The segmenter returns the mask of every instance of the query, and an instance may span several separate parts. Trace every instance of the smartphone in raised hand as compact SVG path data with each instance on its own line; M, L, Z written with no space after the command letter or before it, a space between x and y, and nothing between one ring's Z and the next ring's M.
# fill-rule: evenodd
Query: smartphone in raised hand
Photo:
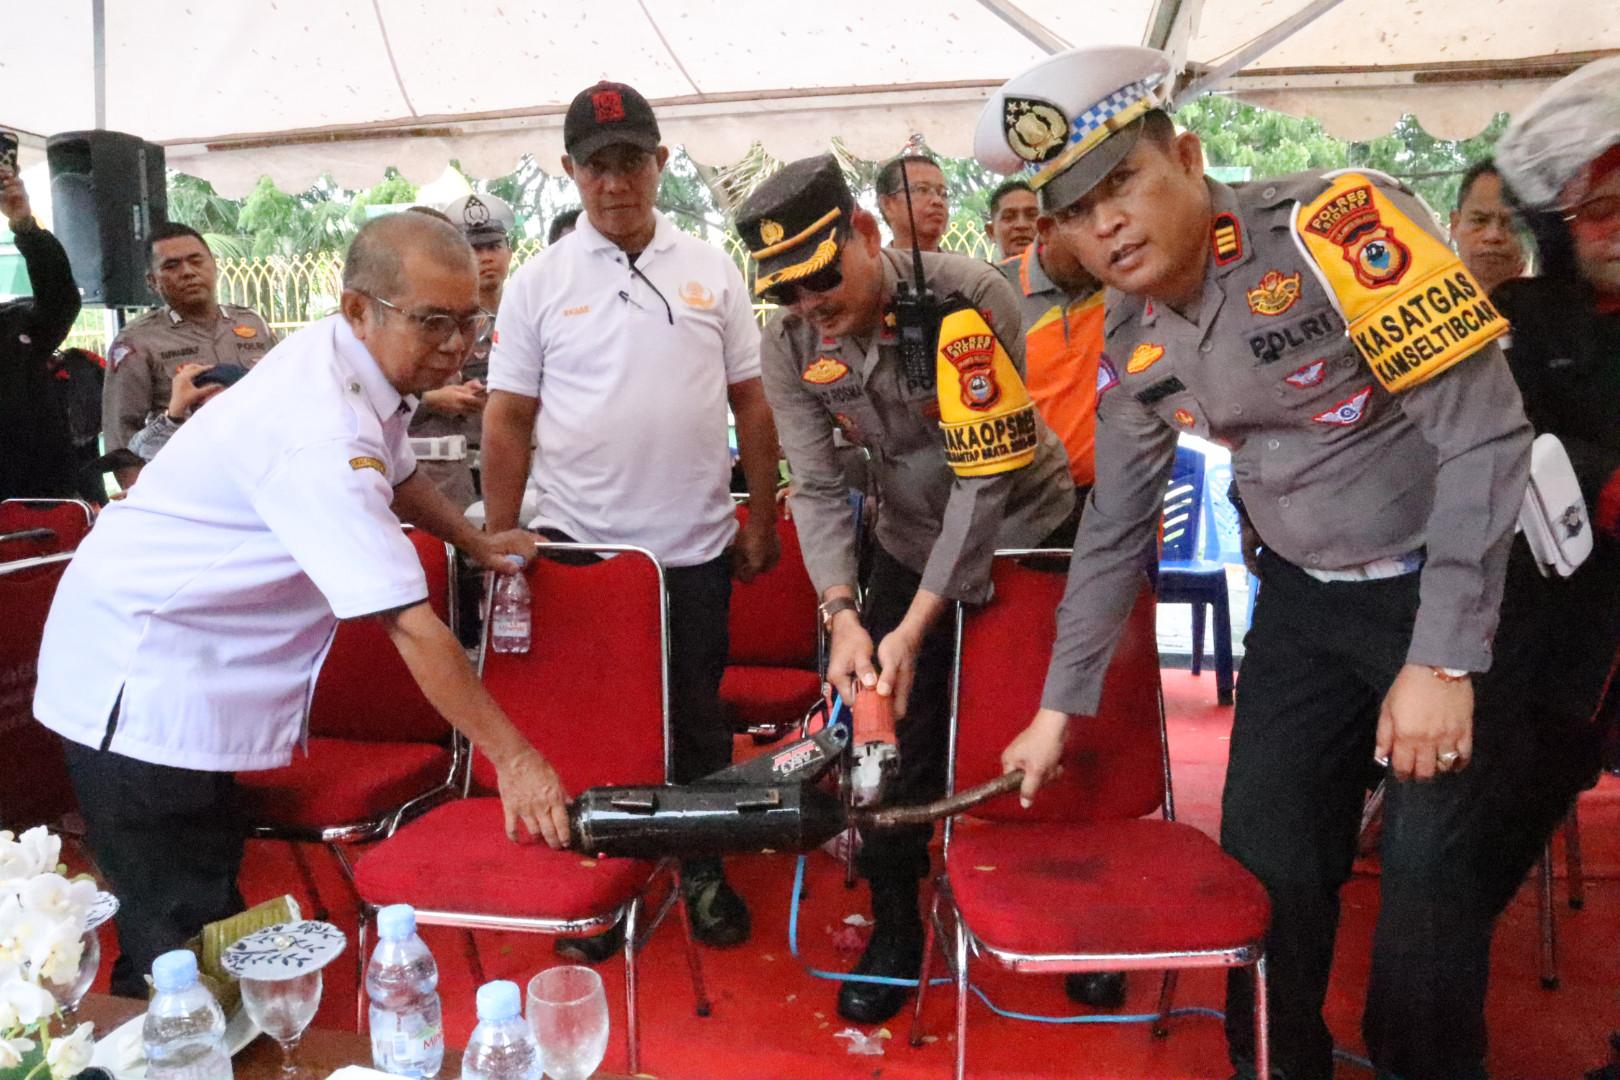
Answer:
M6 168L14 174L18 172L18 156L19 140L15 133L0 129L0 167Z

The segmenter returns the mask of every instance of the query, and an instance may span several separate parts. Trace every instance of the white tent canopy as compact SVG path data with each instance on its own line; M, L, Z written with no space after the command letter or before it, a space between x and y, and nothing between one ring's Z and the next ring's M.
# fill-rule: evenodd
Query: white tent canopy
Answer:
M530 151L549 168L561 152L561 115L575 92L602 77L630 82L654 102L666 137L704 164L735 162L756 141L784 160L823 150L834 135L862 157L886 158L917 131L940 153L966 155L974 119L988 90L1043 55L1077 44L1148 43L1171 49L1196 93L1216 74L1220 89L1273 108L1317 116L1338 136L1365 137L1386 133L1401 112L1415 112L1430 133L1455 139L1477 133L1497 110L1511 110L1584 61L1620 50L1620 4L1577 0L827 0L801 4L665 0L9 0L7 49L0 51L0 126L22 131L26 154L38 154L48 133L103 126L166 144L170 166L212 180L223 195L241 195L263 173L291 191L328 172L343 186L369 186L392 164L418 183L435 177L452 157L475 176L503 175Z

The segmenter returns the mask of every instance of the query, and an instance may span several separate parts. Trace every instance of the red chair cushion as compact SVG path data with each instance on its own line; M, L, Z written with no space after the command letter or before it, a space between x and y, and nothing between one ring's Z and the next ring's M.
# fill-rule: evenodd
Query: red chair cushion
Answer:
M733 665L725 669L719 693L722 706L734 728L745 728L751 725L774 726L791 726L797 724L820 695L820 680L816 672L794 668L740 666Z
M239 796L251 822L316 829L360 822L386 814L445 780L451 762L448 748L426 743L385 743L346 739L310 737L308 757L296 756L292 764L278 769L237 773Z
M404 902L424 909L551 919L580 919L602 916L629 902L649 882L655 864L642 860L590 858L577 851L553 851L542 843L515 844L506 837L500 799L473 797L437 807L364 855L356 866L356 888L366 902L376 906Z
M1270 903L1261 884L1209 837L1191 826L1155 819L1091 823L957 823L947 858L947 871L956 902L968 927L985 943L998 950L1039 954L1134 954L1228 949L1259 940L1267 930Z

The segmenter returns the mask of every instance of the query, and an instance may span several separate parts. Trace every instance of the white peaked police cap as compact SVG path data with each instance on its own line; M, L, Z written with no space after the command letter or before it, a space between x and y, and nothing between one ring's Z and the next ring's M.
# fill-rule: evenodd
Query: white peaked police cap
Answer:
M1047 58L1005 83L989 97L975 130L974 154L983 165L1003 175L1029 169L1031 186L1039 193L1041 207L1049 212L1066 207L1084 195L1127 155L1140 133L1139 119L1147 112L1164 104L1160 91L1171 72L1170 58L1159 50L1134 46L1079 47Z
M470 239L480 235L508 235L515 225L515 216L511 208L504 200L489 194L468 194L452 201L445 206L442 212Z

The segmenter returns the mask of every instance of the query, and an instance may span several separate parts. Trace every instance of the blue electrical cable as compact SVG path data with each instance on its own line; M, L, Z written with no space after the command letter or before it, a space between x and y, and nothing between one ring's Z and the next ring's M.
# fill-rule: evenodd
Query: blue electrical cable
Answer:
M919 979L832 972L810 966L800 955L798 936L800 902L807 857L802 854L797 857L791 895L788 940L790 953L806 973L816 978L838 982L851 982L917 988ZM1003 1018L1050 1024L1130 1024L1151 1023L1160 1020L1158 1013L1132 1014L1052 1016L1020 1012L999 1007L977 984L969 983L967 988L995 1014ZM1209 1007L1186 1006L1170 1010L1163 1019L1198 1017L1225 1020L1224 1011ZM1336 1058L1370 1071L1374 1068L1369 1060L1336 1047L1332 1052ZM837 722L844 705L840 695L835 694L829 711L830 723ZM930 980L929 986L952 985L954 979L942 977Z

